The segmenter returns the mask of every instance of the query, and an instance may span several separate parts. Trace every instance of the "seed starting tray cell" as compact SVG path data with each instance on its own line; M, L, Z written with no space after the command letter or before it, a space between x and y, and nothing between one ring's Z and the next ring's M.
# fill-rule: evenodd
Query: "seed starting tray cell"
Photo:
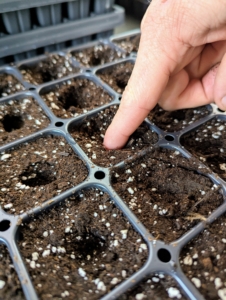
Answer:
M0 225L0 299L76 299L111 299L225 299L226 263L225 215L226 209L225 157L226 145L225 125L226 114L214 104L203 107L172 112L166 112L157 106L133 134L123 150L106 151L103 146L104 135L116 112L136 59L137 42L140 32L136 31L55 53L20 62L17 66L1 68L0 73Z

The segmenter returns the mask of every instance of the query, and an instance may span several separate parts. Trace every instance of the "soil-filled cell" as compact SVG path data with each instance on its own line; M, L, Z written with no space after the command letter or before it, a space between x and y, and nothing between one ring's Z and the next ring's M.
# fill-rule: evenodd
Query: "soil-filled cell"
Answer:
M195 131L193 131L185 135L181 139L181 144L189 151L198 158L205 164L209 166L212 171L219 174L219 176L226 180L226 124L226 120L213 119L200 127Z
M127 54L130 54L132 52L137 52L139 47L140 39L140 34L137 34L132 36L120 39L117 39L113 40L114 43L121 48L126 51Z
M87 170L83 162L77 156L64 138L55 136L46 136L31 142L22 144L19 147L8 150L0 155L0 203L3 209L9 213L19 214L41 204L45 201L82 182L87 177Z
M118 300L142 300L147 299L158 300L162 299L166 300L179 299L183 300L187 299L183 295L180 289L174 279L167 275L159 274L154 274L151 278L144 281L138 284L138 286L134 289L119 297Z
M113 66L102 69L97 72L97 75L113 89L118 93L122 94L128 82L132 72L134 65L134 64L130 62L125 62L127 63L122 63L116 64Z
M19 243L20 250L27 264L29 272L40 299L60 299L65 297L67 299L98 299L141 268L146 261L148 252L147 246L140 236L123 216L122 212L116 207L110 199L109 195L98 189L92 189L82 191L77 195L66 199L64 203L48 212L42 214L30 223L22 226L22 234L23 238Z
M125 54L109 47L110 46L102 44L98 44L92 47L74 51L70 53L82 66L87 67L93 67L99 65L103 65L103 64L112 62L120 58L126 57L125 56Z
M149 146L155 144L158 140L157 134L150 130L147 124L143 123L131 136L125 147L121 150L116 150L106 151L103 145L103 141L104 135L108 127L111 123L116 112L119 107L115 106L104 110L100 112L95 116L89 119L87 119L81 124L79 126L73 127L69 130L72 136L87 155L95 164L105 167L109 167L118 163L130 157L138 152L138 151L148 147Z
M79 72L79 68L76 68L71 65L68 57L61 56L56 54L52 54L47 57L47 58L37 62L38 63L26 64L25 64L19 67L21 73L22 73L24 80L30 83L37 85L45 83L54 80L64 77L70 74Z
M13 265L8 251L5 245L0 245L0 299L3 300L25 300L25 298L22 290L21 285Z
M161 108L157 105L148 115L148 119L161 129L168 132L174 132L179 131L183 129L189 125L202 118L203 118L210 113L210 109L209 108L205 106L194 109L185 109L173 111L166 111Z
M70 118L82 113L85 113L89 110L96 108L109 102L112 100L112 97L105 91L101 87L96 85L93 81L87 79L81 78L77 78L75 79L67 80L61 85L56 85L49 91L47 93L41 92L43 98L54 113L57 116L61 118Z
M185 274L202 294L206 300L225 300L226 290L225 282L226 276L226 216L224 215L212 224L193 240L182 250L180 258L181 267Z
M25 97L19 100L13 99L8 102L0 103L0 145L2 145L23 137L42 129L48 126L49 120L43 112L43 111L33 98L29 97Z
M178 151L172 151L161 149L156 149L140 158L132 160L126 164L124 168L115 168L112 172L112 181L113 187L119 195L126 203L155 238L167 242L171 242L177 239L185 233L197 223L204 220L223 202L223 198L218 190L219 188L215 185L206 177L197 173L199 167L195 160L188 160L182 157Z
M0 74L0 97L4 97L18 92L25 89L24 88L23 85L13 76L9 74Z

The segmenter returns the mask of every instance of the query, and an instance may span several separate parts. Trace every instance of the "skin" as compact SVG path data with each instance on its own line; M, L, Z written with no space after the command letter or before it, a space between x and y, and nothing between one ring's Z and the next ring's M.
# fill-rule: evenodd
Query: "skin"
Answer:
M122 98L119 109L105 135L104 146L108 149L120 149L125 145L129 137L137 128L157 103L165 110L174 110L195 107L215 102L221 110L226 110L226 86L225 82L226 74L226 15L225 11L226 0L152 0L141 23L141 39L136 62L131 76Z

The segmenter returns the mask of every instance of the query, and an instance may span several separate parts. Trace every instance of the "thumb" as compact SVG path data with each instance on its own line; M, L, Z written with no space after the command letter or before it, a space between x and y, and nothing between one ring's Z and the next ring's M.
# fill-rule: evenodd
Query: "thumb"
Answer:
M218 68L214 84L214 100L220 109L226 111L226 79L225 81L226 75L226 54L225 54Z

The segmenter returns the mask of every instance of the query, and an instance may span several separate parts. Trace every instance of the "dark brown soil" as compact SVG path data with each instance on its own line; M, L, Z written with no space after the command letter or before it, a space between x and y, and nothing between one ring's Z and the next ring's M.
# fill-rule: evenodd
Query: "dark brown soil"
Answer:
M25 299L21 286L20 282L16 273L10 257L9 253L5 245L0 245L0 300L23 300Z
M112 100L111 96L100 87L98 86L92 81L86 79L76 78L77 79L72 79L65 82L61 85L57 85L49 92L42 95L47 104L51 109L57 117L64 118L68 118L73 117L79 114L87 112L87 111L100 106L109 102Z
M134 273L144 264L147 258L147 247L142 239L123 216L122 212L117 209L107 194L98 189L90 189L68 199L61 206L41 215L31 223L22 227L22 234L23 238L19 243L20 250L25 260L40 299L61 299L65 297L67 299L98 299Z
M142 282L133 290L118 298L120 299L117 300L143 300L147 299L154 300L162 300L162 299L166 300L179 299L184 300L186 299L183 295L180 289L174 279L169 276L161 274L154 274L151 278L146 280Z
M76 68L71 65L68 57L61 56L56 54L53 54L48 56L45 60L40 61L35 64L27 64L20 66L20 70L23 76L24 80L30 83L37 85L44 83L61 78L70 74L79 72L79 68Z
M158 149L152 151L139 159L127 163L125 168L117 168L112 170L112 181L113 187L119 195L122 198L155 238L168 242L172 242L180 237L198 222L206 219L223 201L222 195L217 191L218 187L215 185L206 177L197 173L198 165L194 160L189 161L181 156L178 151L171 151L162 149Z
M19 100L13 99L6 103L0 103L0 145L2 145L18 139L28 135L44 128L48 126L50 120L44 115L43 111L40 106L38 106L34 99L29 97L29 98L24 97L23 99Z
M166 111L161 108L157 105L149 114L147 118L160 128L165 131L170 132L181 131L179 130L183 129L189 125L202 118L209 114L210 112L209 108L207 106L199 107L195 109L185 109L173 111Z
M140 34L137 34L137 35L121 39L115 39L113 42L121 48L126 51L127 55L128 54L132 52L137 52L139 47L140 39Z
M153 132L149 129L147 124L143 123L131 136L126 146L121 150L117 150L107 151L103 146L103 141L104 135L114 116L118 108L119 107L115 106L102 111L95 116L91 118L86 120L80 125L70 129L70 132L72 136L87 155L95 164L105 167L109 167L118 163L137 153L138 151L148 147L149 146L155 144L158 140L157 134Z
M225 129L226 125L224 120L213 119L200 127L195 131L189 133L183 136L181 140L182 145L189 151L212 169L216 173L226 181L226 131Z
M4 97L18 92L22 90L24 90L24 88L20 82L13 76L9 74L0 74L0 97Z
M80 160L67 143L64 138L56 136L46 136L38 139L30 143L26 143L21 145L17 148L1 153L0 168L0 203L3 209L9 213L17 214L22 213L34 207L39 205L55 196L85 180L88 173L84 163Z
M105 63L109 63L121 58L125 57L125 54L109 47L110 46L102 44L98 44L94 46L89 48L79 50L71 52L71 55L83 66L88 67L92 67L105 64Z
M225 299L226 290L225 286L226 272L226 229L225 224L226 220L226 216L224 215L207 228L184 248L181 253L180 262L183 270L187 276L200 291L206 300Z
M134 65L134 64L130 62L125 62L127 63L122 63L116 64L113 66L102 69L97 72L97 76L98 76L111 87L118 93L122 94L128 82L132 72Z

